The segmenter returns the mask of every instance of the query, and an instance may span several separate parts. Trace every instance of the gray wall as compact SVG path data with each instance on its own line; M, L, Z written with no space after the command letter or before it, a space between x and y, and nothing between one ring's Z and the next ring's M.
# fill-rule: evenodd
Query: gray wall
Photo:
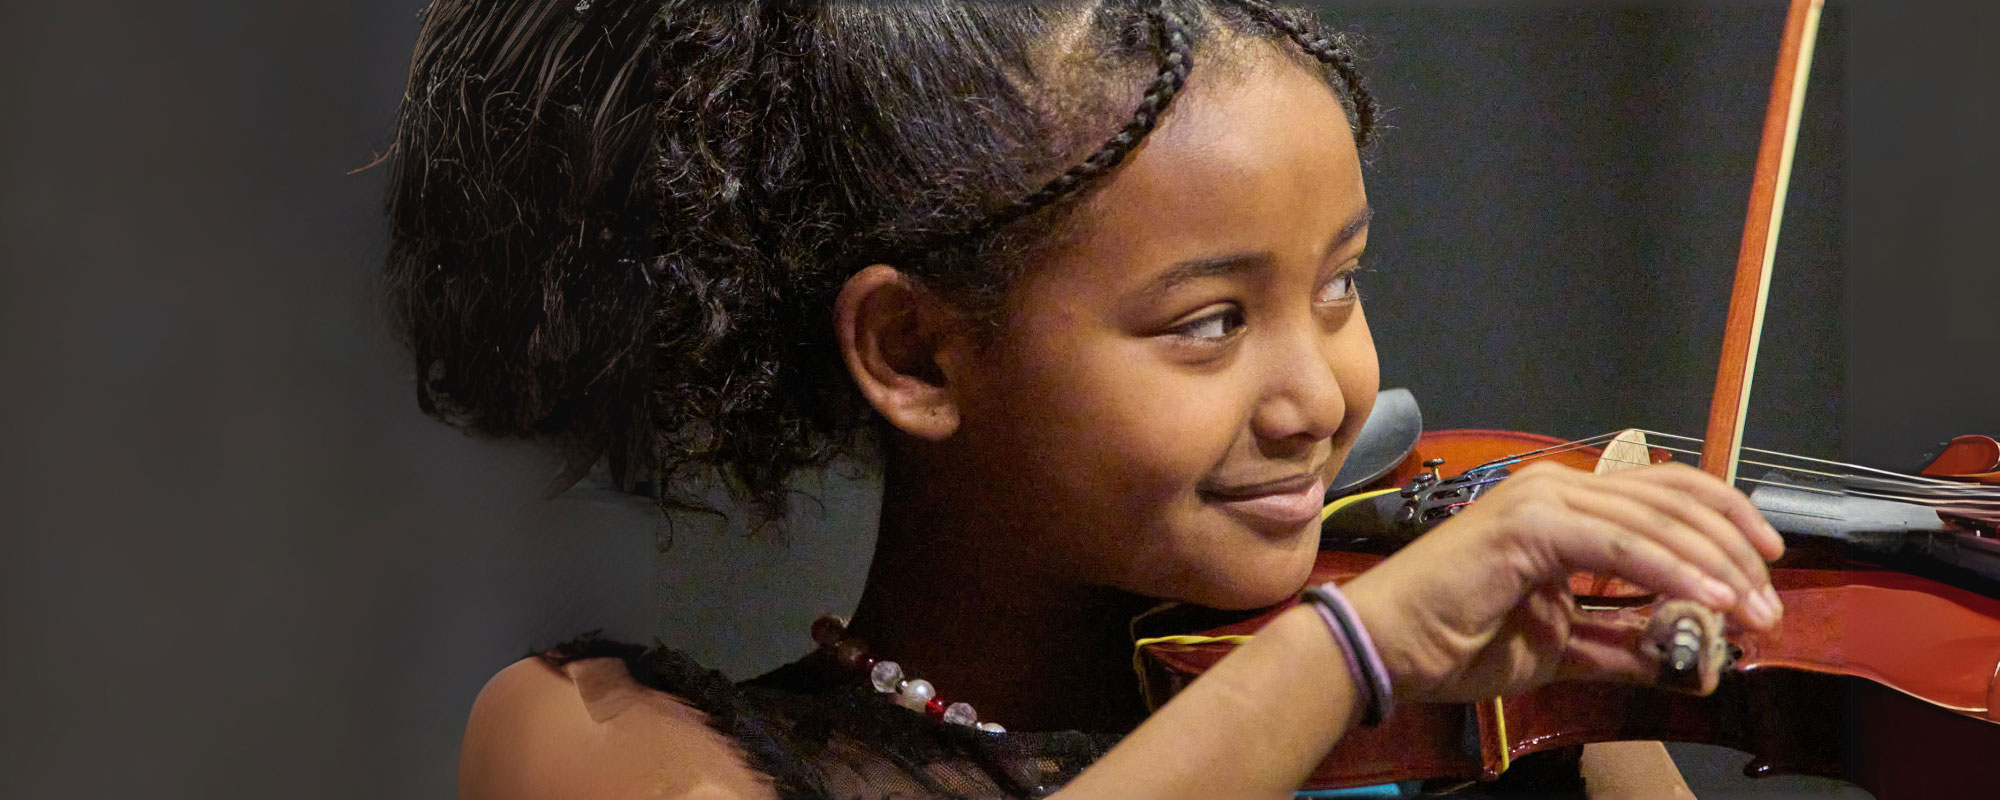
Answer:
M642 500L589 489L537 500L548 465L523 448L468 440L417 414L407 367L382 330L368 292L381 249L380 170L348 174L383 146L417 23L413 0L332 3L10 4L0 16L0 187L0 772L0 797L447 797L463 715L484 677L528 649L592 627L632 639L658 635L738 677L797 655L812 616L854 601L875 506L867 483L835 478L787 546L749 542L684 519L664 556L654 548L663 532ZM1697 431L1768 73L1777 7L1746 6L1445 11L1364 5L1337 16L1369 34L1376 57L1367 66L1396 123L1371 173L1379 272L1366 284L1390 382L1416 388L1433 423L1580 435L1626 425ZM1991 246L1994 94L1971 76L1997 74L1994 11L1905 3L1836 10L1829 18L1751 427L1753 441L1821 455L1893 462L1948 434L2000 431L2000 381L1981 371L2000 342ZM1682 750L1699 785L1722 786L1738 755Z

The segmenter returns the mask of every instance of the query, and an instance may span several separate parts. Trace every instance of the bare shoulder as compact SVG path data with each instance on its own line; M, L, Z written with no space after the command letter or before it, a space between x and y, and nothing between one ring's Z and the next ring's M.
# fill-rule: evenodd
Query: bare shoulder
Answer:
M670 695L646 687L631 679L619 659L605 658L576 661L560 667L533 656L508 666L489 680L473 704L461 750L458 781L461 800L566 800L570 798L686 798L690 800L762 800L776 796L769 780L746 767L741 753L729 740L709 728L703 715Z

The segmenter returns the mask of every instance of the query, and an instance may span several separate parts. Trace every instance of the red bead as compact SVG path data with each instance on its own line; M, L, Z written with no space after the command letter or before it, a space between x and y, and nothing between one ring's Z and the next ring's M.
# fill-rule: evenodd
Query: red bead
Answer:
M934 696L926 704L925 710L928 715L935 719L941 719L945 710L946 706L942 699Z

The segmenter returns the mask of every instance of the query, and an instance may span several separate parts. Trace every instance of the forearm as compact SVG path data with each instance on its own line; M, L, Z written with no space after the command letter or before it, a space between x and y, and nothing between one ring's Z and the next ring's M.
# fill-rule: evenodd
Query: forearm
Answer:
M1304 605L1282 613L1250 640L1195 681L1056 796L1066 800L1097 798L1289 798L1335 742L1360 718L1360 696L1332 635L1317 615Z

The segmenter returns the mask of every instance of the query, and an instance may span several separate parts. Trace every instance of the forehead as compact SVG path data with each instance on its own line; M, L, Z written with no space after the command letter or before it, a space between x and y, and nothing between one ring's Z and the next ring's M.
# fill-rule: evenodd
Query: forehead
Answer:
M1211 71L1206 82L1199 62L1158 127L1089 200L1075 238L1043 273L1050 278L1087 279L1100 286L1143 279L1147 268L1162 269L1176 260L1228 252L1267 251L1283 256L1324 247L1328 237L1367 205L1358 156L1345 111L1322 78L1283 58L1268 56L1240 69Z

